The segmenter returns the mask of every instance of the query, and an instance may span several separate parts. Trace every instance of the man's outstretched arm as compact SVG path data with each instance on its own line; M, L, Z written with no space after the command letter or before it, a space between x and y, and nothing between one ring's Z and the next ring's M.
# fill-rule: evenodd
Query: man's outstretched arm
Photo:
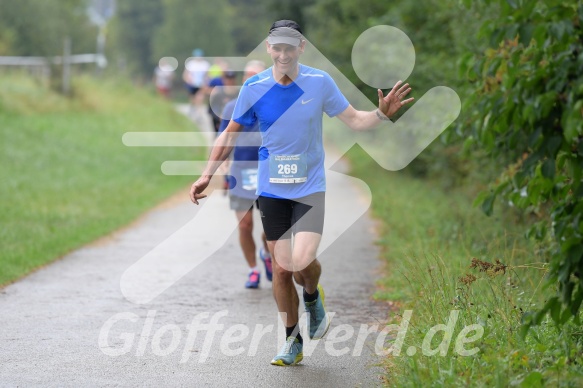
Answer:
M207 187L212 177L223 162L227 159L234 148L237 136L243 127L242 125L232 120L231 120L226 128L217 138L211 150L207 165L201 176L191 187L190 194L190 198L192 202L198 205L198 200L206 197L206 194L201 194Z

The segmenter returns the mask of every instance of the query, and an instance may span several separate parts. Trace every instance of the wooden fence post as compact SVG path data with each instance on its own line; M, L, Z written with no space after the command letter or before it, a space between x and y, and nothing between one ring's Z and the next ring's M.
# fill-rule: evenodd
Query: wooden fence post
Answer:
M64 45L62 63L62 91L64 95L69 95L70 91L71 77L71 38L67 36L64 40Z

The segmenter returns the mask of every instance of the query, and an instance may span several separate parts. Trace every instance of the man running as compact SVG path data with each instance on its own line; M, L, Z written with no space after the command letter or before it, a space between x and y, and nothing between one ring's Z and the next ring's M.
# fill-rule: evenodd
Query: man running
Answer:
M232 70L228 69L223 71L221 76L210 80L208 85L205 89L205 93L209 96L209 101L208 112L212 119L214 129L217 134L218 133L221 122L219 115L222 111L227 103L237 97L236 78L236 72ZM217 87L219 87L215 93L212 91Z
M325 181L324 154L322 135L322 117L324 112L331 117L336 116L353 130L362 130L375 127L392 116L404 105L411 102L414 98L404 99L411 90L408 85L399 81L386 96L378 89L379 108L370 112L357 110L351 106L332 79L326 72L300 64L299 59L305 48L306 43L299 25L295 21L279 20L272 25L265 45L274 65L246 81L239 95L232 120L216 141L203 174L191 187L190 198L196 204L207 195L202 194L216 170L231 152L238 133L243 127L259 123L262 140L259 155L257 195L264 228L273 260L273 294L286 326L286 344L270 363L282 366L297 364L303 357L303 342L298 325L299 298L295 289L294 281L303 287L303 303L308 316L307 326L310 339L321 339L327 331L330 323L325 311L323 290L319 282L321 266L316 256L323 228Z
M188 92L190 101L189 111L189 115L191 115L197 106L202 104L201 98L202 94L198 92L203 88L206 81L206 77L210 64L201 57L205 54L202 50L197 48L192 53L192 57L187 60L182 77Z

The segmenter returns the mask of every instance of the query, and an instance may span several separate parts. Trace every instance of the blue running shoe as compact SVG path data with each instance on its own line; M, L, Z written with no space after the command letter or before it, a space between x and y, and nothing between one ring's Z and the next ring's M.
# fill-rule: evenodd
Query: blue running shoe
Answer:
M302 361L303 357L303 346L295 337L289 336L291 337L287 337L286 342L280 351L271 362L272 365L283 366L288 366L297 364Z
M265 248L261 248L259 253L260 257L264 264L265 265L266 275L267 280L272 281L272 259L270 255L269 251L265 251Z
M324 304L325 296L322 286L319 283L317 287L319 293L318 298L312 302L304 302L305 310L307 313L307 323L309 330L309 337L312 339L320 339L327 333L330 323L330 321L326 313Z
M254 288L252 289L258 288L260 280L260 275L259 271L250 271L248 280L245 285L246 288Z

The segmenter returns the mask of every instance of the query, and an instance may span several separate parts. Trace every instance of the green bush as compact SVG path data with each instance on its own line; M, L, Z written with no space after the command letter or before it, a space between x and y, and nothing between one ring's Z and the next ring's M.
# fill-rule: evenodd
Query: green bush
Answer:
M478 200L486 214L491 214L495 199L499 197L511 202L515 207L536 213L548 209L549 217L538 222L530 229L528 236L549 244L550 266L548 285L559 285L543 308L535 313L525 314L525 325L540 324L547 312L557 324L578 316L583 297L583 188L582 182L583 160L583 32L583 5L577 0L562 1L556 0L542 2L497 0L488 2L500 6L500 16L485 20L481 28L481 36L490 41L490 48L481 56L467 55L461 63L461 72L475 83L475 92L465 103L468 113L467 120L460 127L469 144L474 144L484 149L497 159L503 169L498 179L491 184L491 190L482 194Z

